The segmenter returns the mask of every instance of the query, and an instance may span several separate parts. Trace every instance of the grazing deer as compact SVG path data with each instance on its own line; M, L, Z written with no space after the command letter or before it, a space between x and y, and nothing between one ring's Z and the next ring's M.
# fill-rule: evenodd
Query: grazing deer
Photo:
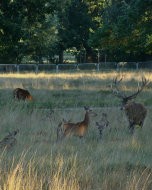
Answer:
M141 86L138 85L138 91L129 96L127 96L122 92L119 90L118 85L122 80L122 77L118 82L117 77L113 80L114 87L113 92L113 94L122 100L122 105L121 110L124 109L129 122L129 130L132 135L134 133L134 129L135 125L139 125L141 127L143 126L145 118L146 118L147 113L147 109L141 103L137 103L131 100L137 97L136 96L140 93L141 93L144 88L148 83L148 81L143 76Z
M57 134L57 138L61 137L61 133L62 134L62 138L66 137L67 136L77 136L81 138L85 135L88 129L88 127L90 119L91 114L92 116L96 116L97 114L94 112L88 107L84 107L85 111L86 111L83 121L75 123L68 122L64 121L62 122L58 125Z
M97 127L99 131L100 139L102 138L103 130L109 126L109 122L107 118L107 114L106 113L102 113L102 117L100 121L98 122L96 122L96 127Z
M15 130L17 131L14 131L10 133L5 137L4 136L3 140L0 141L0 148L10 148L16 144L17 142L16 137L15 139L16 134L20 131L19 130Z
M33 98L29 92L30 91L23 89L19 88L15 88L17 89L14 89L13 94L14 98L20 100L31 100L29 101L33 100Z

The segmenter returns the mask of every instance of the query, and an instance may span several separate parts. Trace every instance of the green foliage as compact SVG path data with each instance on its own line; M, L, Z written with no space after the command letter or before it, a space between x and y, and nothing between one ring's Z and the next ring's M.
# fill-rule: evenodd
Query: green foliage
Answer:
M0 32L1 30L0 37L0 49L1 55L0 60L6 62L20 62L23 57L29 55L39 60L44 56L50 51L50 47L52 46L56 39L55 30L56 32L56 19L54 15L52 15L53 9L53 5L51 5L51 0L49 4L47 0L41 0L37 1L35 0L31 1L31 0L27 1L16 0L12 1L2 1L0 9L0 15L1 25Z
M120 1L114 0L107 4L102 13L103 23L96 31L91 37L90 41L93 46L101 49L105 52L108 53L111 59L119 61L124 60L135 60L133 61L143 60L145 55L150 52L150 45L146 43L152 31L151 30L150 24L152 17L152 2L150 1L133 0L127 1Z
M6 0L2 0L0 8L0 63L20 63L23 59L27 57L38 62L43 62L43 58L53 62L55 53L60 56L59 61L63 63L63 51L67 49L77 48L77 51L84 50L86 51L86 56L85 61L92 62L97 61L96 54L92 49L101 49L102 53L108 55L107 57L109 61L140 61L148 59L152 53L152 29L151 25L152 15L152 0L145 1L141 0L91 0L68 0L64 1L60 0L57 1L53 0L12 0L14 1Z

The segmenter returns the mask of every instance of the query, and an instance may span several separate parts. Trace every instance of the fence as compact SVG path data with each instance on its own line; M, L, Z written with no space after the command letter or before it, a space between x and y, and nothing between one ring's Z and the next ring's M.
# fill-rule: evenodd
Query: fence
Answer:
M150 62L109 62L91 63L87 63L69 64L0 64L0 72L2 73L15 72L20 73L29 72L33 72L37 73L42 72L51 72L70 71L82 71L80 70L99 71L110 70L131 69L135 70L144 69L152 69L152 61L148 61Z

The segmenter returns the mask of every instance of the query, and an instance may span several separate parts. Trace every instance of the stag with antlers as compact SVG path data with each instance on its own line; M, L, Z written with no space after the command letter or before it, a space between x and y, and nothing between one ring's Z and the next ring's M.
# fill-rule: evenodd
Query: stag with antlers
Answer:
M147 110L143 104L139 103L137 103L133 101L132 100L136 98L138 94L140 94L148 83L148 79L147 81L146 78L143 77L142 80L140 87L138 84L138 90L134 93L131 95L127 96L124 92L120 91L119 87L118 86L122 80L122 77L119 81L116 76L116 78L113 81L112 90L113 88L113 94L122 100L122 105L121 109L124 109L129 122L129 130L132 135L134 132L135 125L139 125L142 128L145 119L147 114Z

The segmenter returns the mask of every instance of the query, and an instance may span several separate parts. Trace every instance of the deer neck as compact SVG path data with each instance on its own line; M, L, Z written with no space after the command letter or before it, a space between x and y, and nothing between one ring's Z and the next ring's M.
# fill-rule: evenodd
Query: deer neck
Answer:
M130 105L135 104L135 101L131 100L130 100L126 102L125 107L129 106Z
M87 125L89 124L89 114L90 113L86 112L83 122L84 123Z

